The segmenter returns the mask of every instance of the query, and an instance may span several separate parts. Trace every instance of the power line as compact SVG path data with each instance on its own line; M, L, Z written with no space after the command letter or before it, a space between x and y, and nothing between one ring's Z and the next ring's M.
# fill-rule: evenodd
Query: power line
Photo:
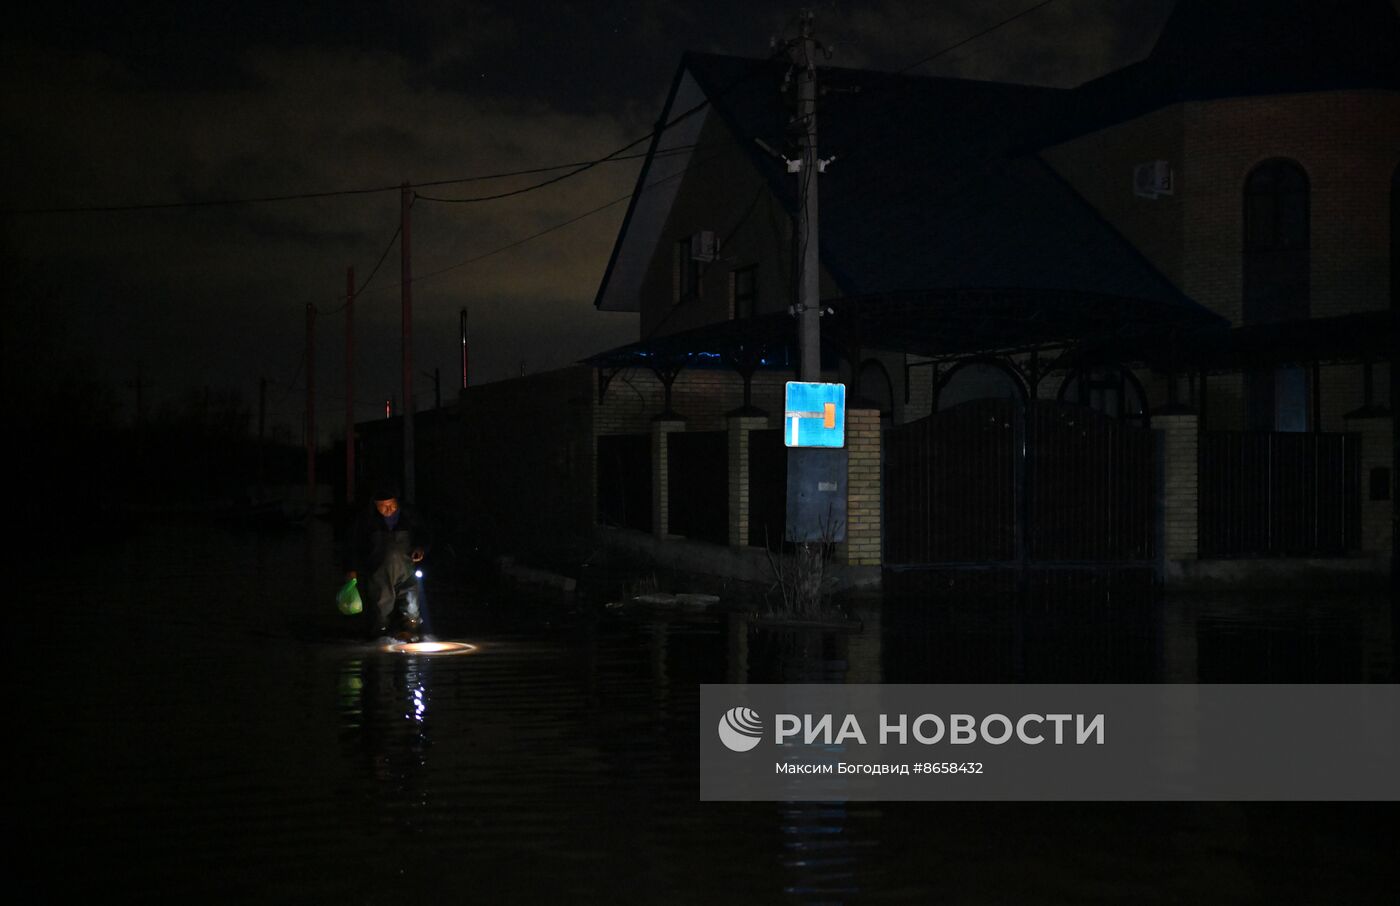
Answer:
M0 214L11 216L57 214L108 213L183 209L297 201L402 191L403 184L321 191L175 202L72 206L42 208L0 209ZM526 169L409 184L409 188L424 188L491 180L571 169L577 173L601 164L644 158L644 153L626 155L619 153L650 137L646 135L602 158L585 161L577 161ZM574 174L570 174L543 182L532 188L550 184ZM528 188L507 195L532 190Z
M414 283L462 268L532 241L615 206L632 198L635 192L630 192L591 209L517 240L451 265L413 277ZM718 152L691 164L678 172L656 180L643 186L641 191L681 177L695 169L731 153L736 149ZM377 288L379 290L389 290L402 285L402 282Z
M1056 0L1042 0L1042 1L1024 9L992 25L949 46L942 48L927 56L911 63L891 74L899 75L953 51L1048 5Z
M1053 3L1056 0L1042 0L950 45L943 47L896 70L882 74L881 78L868 87L863 87L852 93L866 94L886 88L893 84L896 79L914 69L962 47L1012 23ZM824 108L836 106L839 98L845 97L848 93L844 93L833 96L824 105L819 98L816 114L827 112Z
M644 154L635 154L622 157L607 157L580 165L572 171L532 185L509 191L490 195L461 198L445 198L413 193L416 199L430 202L450 204L461 204L490 201L507 198L526 193L567 179L603 163L624 159L634 159L648 156ZM696 146L688 145L655 153L652 157L663 157L688 153Z
M366 289L386 259L389 252L398 240L402 230L402 222L400 222L392 235L371 271L359 288L354 293L350 300L343 302L337 307L324 312L317 310L318 316L327 316L339 313L349 306L351 300L358 298Z

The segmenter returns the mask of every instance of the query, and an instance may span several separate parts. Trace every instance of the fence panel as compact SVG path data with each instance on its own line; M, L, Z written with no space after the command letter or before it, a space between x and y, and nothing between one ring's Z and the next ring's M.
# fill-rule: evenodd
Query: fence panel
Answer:
M668 529L670 533L723 545L728 544L727 512L728 490L728 431L691 432L677 431L666 434L668 446Z
M647 532L652 531L652 488L651 437L647 434L626 434L622 435L602 435L597 438L597 506L598 520L601 524L625 527Z
M1338 556L1359 549L1360 478L1358 434L1331 433L1203 431L1199 447L1199 533L1201 558Z

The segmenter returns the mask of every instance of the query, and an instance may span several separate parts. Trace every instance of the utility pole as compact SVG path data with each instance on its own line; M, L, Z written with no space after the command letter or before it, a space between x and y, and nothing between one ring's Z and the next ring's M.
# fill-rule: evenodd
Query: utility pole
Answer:
M468 318L466 307L461 307L459 318L459 325L461 348L461 389L465 390L468 386L468 340L467 336Z
M798 200L797 245L799 260L795 313L798 317L799 381L821 382L821 375L819 218L818 213L819 175L827 164L818 157L816 114L817 82L816 53L818 44L813 36L813 13L804 9L798 38L788 43L790 61L789 80L795 77L797 97L794 123L801 147L799 160L787 161L787 169L798 176ZM832 523L835 498L818 498L812 494L824 485L845 495L845 450L788 448L788 505L786 537L798 543L796 605L800 613L817 606L820 596L819 580L824 542L844 540L844 526ZM814 512L821 499L829 500L826 514Z
M267 387L267 378L261 377L259 383L258 448L257 472L258 480L258 488L260 495L266 486L265 459L265 438Z
M354 335L353 306L355 295L354 265L347 267L346 284L345 330L345 502L348 506L355 501L355 432L354 409Z
M435 367L434 372L424 372L422 376L432 379L434 383L434 409L441 409L441 380L440 367Z
M306 306L306 375L307 382L305 428L307 490L308 507L314 507L315 501L316 473L315 381L315 351L314 342L315 320L315 308L310 302Z
M415 458L412 344L411 250L410 212L412 201L412 190L406 181L401 188L401 279L402 325L403 471L404 484L402 489L403 499L410 503L415 502Z
M139 434L145 422L145 397L144 364L142 360L138 360L136 378L133 386L136 394L136 427Z
M803 381L820 381L820 319L818 193L818 174L822 166L817 157L815 40L812 35L813 13L805 9L801 16L800 38L791 48L798 89L797 117L802 129L802 151L799 171L799 211L798 234L801 269L798 294L800 377Z
M134 389L136 397L136 408L133 425L133 440L135 460L138 465L144 463L144 441L146 416L145 405L145 395L144 362L138 358L136 365L136 374L134 382L128 383L129 388Z

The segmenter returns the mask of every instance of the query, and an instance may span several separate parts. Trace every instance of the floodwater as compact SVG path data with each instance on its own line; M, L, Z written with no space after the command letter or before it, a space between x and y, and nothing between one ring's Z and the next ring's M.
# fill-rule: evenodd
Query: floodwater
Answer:
M865 631L855 635L767 632L725 617L644 615L428 580L428 613L438 634L480 646L466 657L389 655L348 639L331 597L339 582L330 529L317 523L304 530L255 534L191 525L148 528L107 549L68 552L43 575L30 574L12 605L12 746L21 749L7 793L6 822L20 845L8 874L26 894L46 902L74 892L116 901L761 903L920 902L974 903L1393 902L1400 816L1396 804L839 804L703 803L698 800L697 687L703 682L1388 681L1392 664L1388 602L1380 596L1155 599L1140 590L1093 587L1011 592L932 587L867 602Z

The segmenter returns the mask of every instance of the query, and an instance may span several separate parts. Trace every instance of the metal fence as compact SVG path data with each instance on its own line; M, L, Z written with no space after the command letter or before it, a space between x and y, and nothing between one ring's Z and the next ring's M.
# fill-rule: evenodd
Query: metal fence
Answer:
M786 527L787 450L781 429L754 429L749 432L749 495L748 528L750 546L767 547L775 550L782 546Z
M705 432L677 431L668 434L668 533L723 545L728 543L727 509L728 503L728 431L711 431Z
M1201 434L1199 449L1199 555L1203 558L1336 556L1360 549L1360 435L1332 433L1209 431Z
M651 439L649 434L626 434L622 435L602 435L597 438L597 505L598 521L602 524L630 528L648 532L652 531L652 484Z
M1148 429L1075 405L1034 399L1027 412L1014 400L987 399L968 402L886 432L885 513L887 563L896 566L1004 564L1143 564L1154 558L1154 441Z

